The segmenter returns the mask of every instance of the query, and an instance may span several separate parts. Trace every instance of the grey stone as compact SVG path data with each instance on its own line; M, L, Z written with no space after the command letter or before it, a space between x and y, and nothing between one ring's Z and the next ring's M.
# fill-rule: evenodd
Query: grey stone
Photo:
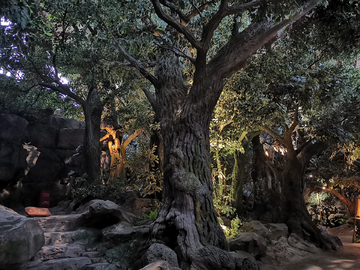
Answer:
M82 269L87 265L93 264L90 258L84 257L79 257L77 258L65 258L48 261L44 262L38 261L30 262L25 269L28 270L77 270Z
M27 120L16 115L10 114L0 114L0 141L5 141L9 143L16 144L20 144L26 127L28 124Z
M306 241L299 236L295 234L291 234L288 239L288 242L290 246L295 248L301 250L311 253L318 253L319 251L319 249L314 245Z
M29 123L25 131L24 138L23 138L27 143L31 142L31 146L32 144L38 148L43 148L54 149L56 146L56 140L58 132L58 131L55 127L48 125L37 123Z
M8 181L12 179L17 172L24 170L27 166L26 159L27 155L27 151L23 148L21 144L15 144L9 143L0 139L0 181Z
M289 234L287 225L284 223L269 223L265 226L267 226L269 230L269 234L267 236L268 239L272 240L276 240L280 238L281 237L283 237L287 238Z
M48 246L43 246L40 251L36 254L36 260L46 261L51 260L63 258L73 258L80 257L85 250L85 246L78 244L68 244L64 245Z
M241 231L246 232L254 232L259 235L265 238L269 233L269 229L264 226L261 222L257 220L254 220L245 224L241 227Z
M120 222L120 223L110 226L102 230L102 234L104 239L105 239L110 243L114 243L116 246L116 243L120 243L128 241L134 239L138 238L142 238L147 235L149 234L149 226L134 226L126 222Z
M33 220L37 220L39 224L44 231L45 232L58 232L73 231L77 229L82 225L81 220L81 214L68 214L70 215L58 216L51 216L43 218L37 217Z
M36 253L44 244L44 236L43 231L39 225L35 220L27 218L18 214L12 210L1 205L0 206L0 260L1 264L0 269L11 269L17 265L20 265L34 257Z
M158 261L151 263L140 269L141 270L171 270L171 268L168 262L166 261L158 260Z
M78 146L83 144L84 137L85 133L85 129L78 129L64 128L59 131L58 139L57 144L57 148L62 149L75 150Z
M102 263L97 263L85 266L80 270L116 270L120 269L115 265L104 262Z
M235 263L235 270L246 270L244 269L258 270L260 269L258 264L254 256L249 253L242 251L239 250L235 251L229 252L230 256L234 259Z
M85 224L90 227L100 228L101 229L115 224L122 221L132 224L136 217L129 213L128 213L119 206L113 202L109 201L99 200L93 200L88 203L82 207L77 210L77 213L83 213L82 216Z
M34 182L53 182L58 179L58 176L64 166L60 157L59 157L54 149L38 148L38 150L41 153L34 167L32 167L28 174L29 179Z
M143 266L160 260L168 262L171 267L179 267L179 266L176 253L171 249L168 247L164 245L159 243L156 243L151 245L142 257Z
M289 238L281 237L277 240L272 240L270 245L267 246L266 257L273 264L283 265L285 264L297 262L302 260L307 257L314 254L314 252L319 252L321 251L314 246L307 246L307 244L312 245L308 243L303 245L304 240L298 238L292 234ZM301 243L299 244L295 242Z
M45 239L45 245L58 245L70 243L73 243L74 241L73 237L74 233L74 232L70 231L72 232L48 232L44 233Z
M243 232L237 237L233 239L229 242L230 251L241 250L245 251L255 256L264 255L267 248L266 244L266 240L264 238L253 232Z
M51 123L49 124L59 129L67 128L72 129L79 129L84 128L84 124L74 119L67 119L60 117L54 116L50 116L49 122Z

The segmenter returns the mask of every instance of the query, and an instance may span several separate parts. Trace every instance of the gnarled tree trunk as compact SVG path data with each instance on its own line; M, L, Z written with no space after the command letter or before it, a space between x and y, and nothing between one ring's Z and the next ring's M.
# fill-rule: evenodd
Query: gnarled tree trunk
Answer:
M157 90L161 129L164 146L164 181L162 201L162 205L152 230L152 240L162 242L173 249L177 253L182 269L234 269L234 263L227 252L228 244L224 234L219 224L213 204L210 154L209 133L209 126L212 114L212 109L215 104L208 105L205 98L193 97L185 101L185 96L187 89L176 77L170 78L168 77L162 80L163 84ZM171 64L167 63L158 73L164 72L175 75L177 70L171 70ZM208 87L222 87L221 83Z

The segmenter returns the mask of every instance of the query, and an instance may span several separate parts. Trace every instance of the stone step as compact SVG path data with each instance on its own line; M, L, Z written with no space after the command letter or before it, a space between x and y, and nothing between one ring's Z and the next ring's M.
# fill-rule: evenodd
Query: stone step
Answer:
M77 233L74 231L68 231L66 232L45 232L44 235L45 239L45 243L44 245L52 246L66 244L75 242L74 241L74 235Z
M24 269L27 270L77 270L82 269L88 265L89 265L93 264L90 258L84 257L79 257L75 258L64 258L47 261L34 261L29 263Z
M102 259L101 254L99 252L95 251L89 251L82 253L83 258L84 257L86 257L90 258L93 263L99 263L104 262L104 259Z
M73 231L79 228L82 224L82 215L80 214L71 214L67 215L63 215L44 217L35 217L39 224L45 232L58 232Z
M40 250L35 256L35 260L46 261L63 258L71 258L80 257L85 251L85 246L80 244L64 244L66 245L47 246L43 246Z

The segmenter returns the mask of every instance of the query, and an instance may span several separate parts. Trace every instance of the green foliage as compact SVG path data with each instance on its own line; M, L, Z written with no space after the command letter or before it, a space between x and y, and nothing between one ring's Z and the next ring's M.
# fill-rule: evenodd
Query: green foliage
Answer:
M150 212L149 214L143 213L143 217L147 219L156 219L158 214L158 209L154 209L156 210Z
M105 174L102 178L92 182L93 183L89 183L87 174L76 178L73 187L72 192L73 196L76 201L81 201L86 198L108 200L115 202L120 202L125 191L125 187L123 182L118 178L114 179L108 183L104 182L108 180L108 175Z
M137 152L129 153L129 157L128 164L129 168L136 178L136 184L133 186L139 191L142 196L152 195L153 193L156 197L156 193L160 192L162 189L163 182L161 173L157 165L159 161L158 155L155 155L156 146L150 149L149 148L149 143L146 138L139 138L138 141L139 148Z
M242 225L243 225L241 220L240 220L238 216L237 216L231 220L231 226L229 227L224 226L222 221L220 217L220 223L222 226L224 233L227 239L236 237L240 233L239 230Z
M331 195L327 192L322 191L318 193L311 193L310 197L308 201L309 204L312 205L318 205L322 203L324 203L322 202L330 196Z

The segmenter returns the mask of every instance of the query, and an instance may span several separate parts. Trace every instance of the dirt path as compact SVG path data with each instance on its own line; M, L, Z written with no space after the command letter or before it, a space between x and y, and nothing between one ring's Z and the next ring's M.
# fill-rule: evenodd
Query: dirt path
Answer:
M339 251L335 252L324 252L305 259L299 262L286 265L279 269L284 270L360 270L360 243L352 243L352 232L353 234L352 226L347 225L343 225L343 226L329 230L330 234L336 235L340 237L343 244L343 246Z

